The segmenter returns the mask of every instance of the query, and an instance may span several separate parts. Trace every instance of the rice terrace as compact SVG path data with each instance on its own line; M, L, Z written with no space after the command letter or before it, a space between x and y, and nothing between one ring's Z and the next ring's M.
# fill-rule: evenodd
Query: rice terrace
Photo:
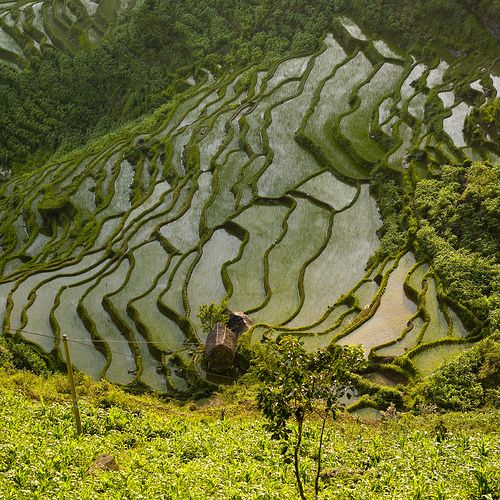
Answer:
M499 498L500 350L500 3L460 0L380 1L226 1L23 0L0 2L0 310L3 337L0 349L3 409L0 419L20 441L28 439L5 413L13 404L28 422L29 405L53 405L53 417L65 410L68 429L72 426L68 392L51 394L46 384L63 384L66 356L63 337L67 338L81 398L85 433L103 440L126 465L88 476L78 487L71 478L31 484L32 471L22 480L9 472L23 460L1 458L11 441L0 439L0 497L12 498L234 498ZM346 385L350 392L340 430L327 432L326 465L334 471L320 477L320 460L313 450L316 433L323 432L314 418L302 452L300 419L294 466L280 463L279 445L264 462L281 476L260 477L249 450L246 484L232 487L215 472L203 481L173 461L171 471L149 470L156 482L135 484L146 471L134 472L128 456L106 432L150 434L131 423L137 410L150 428L178 428L187 404L203 414L213 441L228 439L203 453L205 465L188 461L195 467L209 467L217 447L230 453L239 438L248 450L252 431L264 440L266 431L245 428L248 397L265 413L265 389L255 389L255 377L270 376L261 351L288 345L309 360L336 352L332 346L360 346L359 368ZM400 469L385 487L381 485L387 471L377 462L359 466L363 453L345 433L362 442L390 439L387 450L404 440L405 428L415 426L407 452L442 446L429 438L438 426L446 422L449 445L435 471L442 479L430 481L429 458L413 458L422 472L413 479ZM461 418L488 450L481 459L456 447ZM24 399L14 391L17 369L36 373L20 384ZM184 448L202 423L195 417L184 429ZM473 476L454 476L453 460L464 460ZM87 441L86 460L76 467L84 473L98 453ZM94 418L114 424L90 431ZM99 395L104 386L109 402L102 407ZM349 464L340 463L337 454L350 453Z

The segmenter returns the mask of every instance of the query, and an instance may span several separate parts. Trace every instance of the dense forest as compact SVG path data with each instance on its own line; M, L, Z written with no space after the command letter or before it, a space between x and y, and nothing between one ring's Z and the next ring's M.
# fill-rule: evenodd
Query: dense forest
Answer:
M42 57L34 56L23 70L19 71L3 66L0 72L0 88L3 96L0 105L0 168L12 167L15 172L27 171L40 165L58 150L66 152L118 126L148 113L186 89L185 78L206 68L217 74L263 62L270 63L289 54L301 54L317 48L324 34L333 29L333 14L349 11L371 30L397 40L406 49L418 44L425 50L434 43L446 48L456 55L484 59L498 50L497 34L500 22L498 2L471 2L452 0L422 0L415 2L381 1L376 0L347 2L343 0L326 1L321 0L225 2L218 0L203 2L174 0L169 2L146 0L119 22L115 30L96 45L90 45L87 39L76 53L46 47ZM488 32L482 25L484 19L488 20Z

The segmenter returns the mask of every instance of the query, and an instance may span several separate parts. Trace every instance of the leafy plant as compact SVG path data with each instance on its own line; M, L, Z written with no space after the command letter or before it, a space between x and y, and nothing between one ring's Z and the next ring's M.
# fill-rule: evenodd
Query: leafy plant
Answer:
M202 330L205 334L207 334L212 331L215 327L217 323L227 324L229 319L229 315L227 311L227 300L223 300L220 304L213 303L201 305L199 309L198 318L200 319Z
M419 402L434 404L443 409L458 411L466 411L483 406L486 401L486 395L488 390L488 401L492 406L499 405L490 389L498 387L498 382L500 375L500 346L498 334L492 336L479 342L472 348L455 359L446 363L434 374L422 384L414 388L415 407Z
M300 471L300 454L306 420L316 414L321 418L321 428L316 459L316 469L314 489L316 498L319 491L319 480L321 472L321 458L325 426L329 416L336 417L338 411L343 407L342 397L351 398L353 380L351 374L351 370L358 370L365 364L361 348L344 348L336 345L309 354L295 337L285 336L279 342L269 344L263 351L255 366L254 371L261 384L257 397L257 405L268 421L266 428L271 434L272 438L282 443L281 451L286 463L293 462L296 481L301 498L306 498Z
M49 368L46 362L38 352L36 348L18 338L11 338L2 338L0 341L0 366L4 368L12 367L21 370L28 370L37 374L45 374L49 372Z
M5 368L11 367L12 365L12 360L13 356L7 345L4 337L0 337L0 367Z
M439 420L437 425L436 425L434 430L436 435L436 440L439 444L445 441L448 434L448 431L442 420Z
M293 467L284 467L279 442L271 439L263 427L264 420L253 405L254 388L239 383L226 388L209 399L187 404L149 394L133 395L103 380L98 382L80 372L75 374L85 434L83 439L75 433L66 377L62 374L38 376L30 372L0 369L0 421L2 428L0 447L0 499L39 498L61 499L74 498L167 498L175 500L298 498ZM320 493L321 498L383 499L410 498L417 488L415 481L423 483L423 498L482 498L498 498L500 447L498 425L500 410L490 409L478 412L415 416L407 413L402 415L396 425L365 425L348 416L329 423L324 434L323 474L324 488ZM95 459L104 453L112 455L121 469L119 473L85 474ZM314 456L322 421L312 417L304 434L303 451ZM435 427L440 418L449 431L443 444L436 442ZM305 471L313 463L304 452L303 464Z
M497 497L494 492L491 484L487 476L484 471L485 470L477 469L473 471L473 475L476 481L477 487L477 494L474 498L480 499L493 500Z

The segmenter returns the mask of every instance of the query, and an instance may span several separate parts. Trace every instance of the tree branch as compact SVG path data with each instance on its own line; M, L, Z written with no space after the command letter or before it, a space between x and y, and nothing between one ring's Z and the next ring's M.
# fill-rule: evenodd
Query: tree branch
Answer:
M297 437L297 441L294 450L294 466L295 474L299 490L300 496L302 500L307 500L304 491L302 481L300 477L299 462L299 450L301 445L302 437L303 423L303 419L297 419L298 425Z
M322 449L324 433L326 422L328 415L328 409L326 409L323 418L321 431L318 449L317 470L315 480L315 498L317 498L319 491L319 482L321 467L321 463Z

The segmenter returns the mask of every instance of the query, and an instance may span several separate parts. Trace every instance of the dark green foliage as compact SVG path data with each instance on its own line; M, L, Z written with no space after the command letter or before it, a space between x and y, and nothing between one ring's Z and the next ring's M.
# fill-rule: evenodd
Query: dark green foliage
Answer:
M310 52L317 48L322 36L333 27L333 14L341 12L352 15L373 32L396 38L407 48L416 43L424 45L432 41L462 52L498 53L498 43L490 32L498 27L498 12L487 2L482 2L479 10L468 11L471 2L456 0L451 1L424 0L402 4L398 1L358 0L349 3L344 0L284 1L257 0L245 1L210 0L203 2L193 0L149 1L142 2L119 21L116 29L95 46L85 43L75 55L48 47L44 48L43 56L30 58L30 65L19 72L4 66L0 66L0 167L11 166L16 174L38 167L56 150L67 151L153 110L187 88L186 77L193 75L198 79L205 77L203 67L220 74L251 64L263 62L267 65L287 54ZM481 21L488 22L486 30L476 16L479 11Z
M483 390L481 385L477 380L472 370L473 366L470 359L466 358L460 358L447 364L433 376L426 390L426 398L440 407L449 410L458 410L462 411L480 407L483 403Z
M470 114L466 119L464 129L464 134L473 145L484 145L488 140L498 144L500 141L500 98L497 98L491 101L478 108L474 108Z
M20 339L9 337L0 337L0 367L9 368L14 368L20 370L27 370L37 374L45 374L49 372L49 369L44 359L34 347Z
M229 319L229 315L227 311L227 301L225 300L220 304L213 303L201 305L199 309L198 317L201 323L202 331L207 334L212 331L219 322L226 325Z
M374 189L383 221L383 226L379 232L381 239L381 243L376 256L378 258L396 255L406 243L407 239L407 217L404 210L405 205L401 181L396 174L380 169L374 175Z
M9 349L4 336L0 337L0 367L4 368L8 368L12 366L12 353Z
M347 2L335 2L339 4L344 4L346 10L353 12L356 18L362 20L367 27L376 32L382 32L391 37L395 37L408 48L413 44L418 43L424 46L430 42L437 43L457 53L495 53L498 49L498 41L492 28L494 24L498 30L497 37L500 32L500 10L498 6L498 1L492 2L487 1L477 2L473 0L419 0L412 2L402 2L398 0L355 0Z
M42 58L33 59L30 66L21 72L0 66L0 166L13 166L16 173L42 165L45 158L59 148L67 151L120 125L152 111L189 86L181 81L194 73L197 78L206 76L200 68L205 67L215 72L223 72L265 60L267 64L291 51L301 53L315 49L328 28L333 12L330 2L324 0L313 2L300 1L290 5L287 1L274 2L259 0L240 2L177 0L169 2L151 0L143 3L124 18L114 33L94 47L86 47L75 55L59 52L51 48L45 50Z
M454 360L447 363L426 382L415 390L416 400L422 400L426 403L432 403L445 410L465 411L480 407L486 403L498 405L498 400L495 391L500 384L500 347L499 336L495 335L480 342L471 349Z
M436 437L436 441L440 443L444 442L446 439L448 432L448 431L442 420L439 420L439 421L435 428Z
M422 248L432 260L437 273L444 283L451 299L466 306L472 311L494 331L500 327L500 301L498 297L500 286L499 260L500 256L500 177L500 164L492 165L487 162L465 163L464 164L444 167L441 177L437 179L420 181L415 190L414 205L420 228L417 233L417 239Z

